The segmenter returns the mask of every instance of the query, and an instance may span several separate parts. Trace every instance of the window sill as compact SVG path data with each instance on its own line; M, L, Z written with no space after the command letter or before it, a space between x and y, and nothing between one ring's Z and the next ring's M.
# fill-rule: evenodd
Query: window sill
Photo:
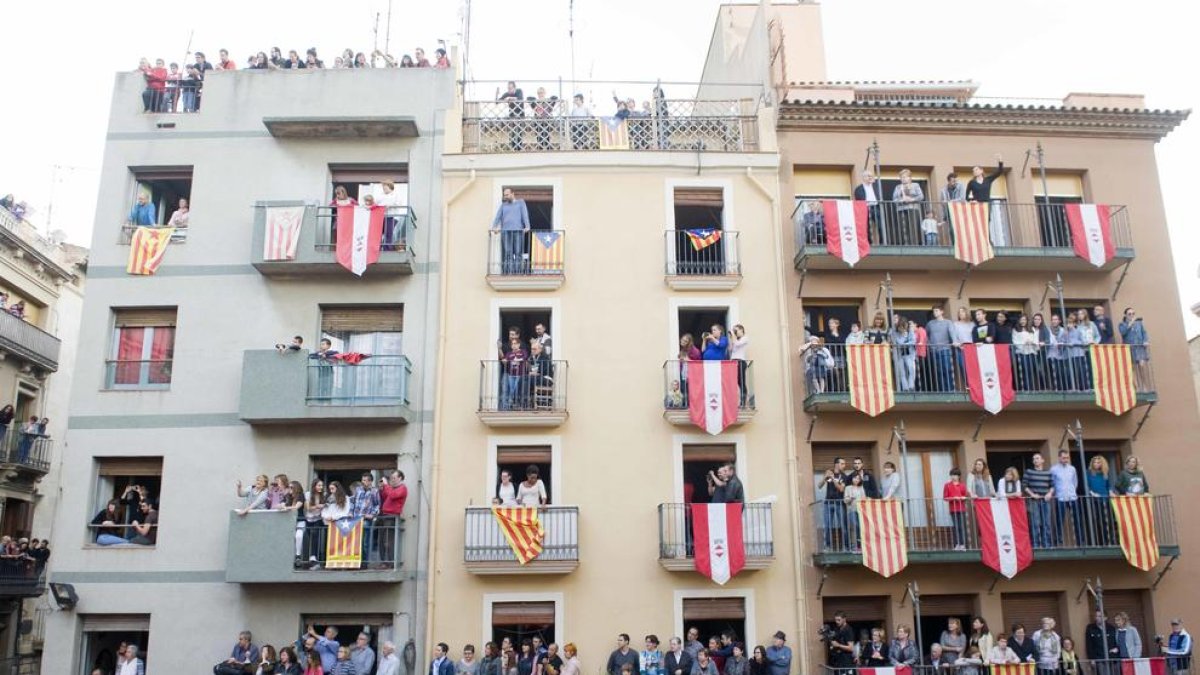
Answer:
M100 545L93 542L88 544L84 544L82 548L86 550L156 550L156 545L125 544L105 545Z

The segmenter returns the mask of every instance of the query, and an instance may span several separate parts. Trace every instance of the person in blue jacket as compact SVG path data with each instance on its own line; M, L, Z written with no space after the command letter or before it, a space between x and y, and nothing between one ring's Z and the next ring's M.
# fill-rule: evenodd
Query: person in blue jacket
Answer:
M144 192L138 192L137 199L128 217L129 224L137 226L153 226L157 224L156 210L154 204L149 201L148 195Z
M724 328L719 324L713 324L709 333L702 334L702 360L724 360L728 358L728 337L724 335Z

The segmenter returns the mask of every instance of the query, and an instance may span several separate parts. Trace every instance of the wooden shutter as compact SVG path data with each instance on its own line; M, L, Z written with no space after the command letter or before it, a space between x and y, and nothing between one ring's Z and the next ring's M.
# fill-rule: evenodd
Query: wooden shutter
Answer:
M351 471L358 470L365 471L383 468L395 468L398 463L398 455L386 454L379 455L353 455L321 456L312 458L314 471Z
M107 457L96 459L98 466L98 475L103 477L112 476L161 476L163 459L159 457Z
M834 460L839 457L844 459L848 470L850 469L853 457L862 457L866 468L872 469L873 461L872 444L813 443L812 450L813 473L822 475L825 470L832 468Z
M507 446L497 448L497 464L504 464L518 463L523 464L549 464L552 460L551 448L547 446Z
M505 188L513 190L515 199L521 199L527 202L553 203L553 188L550 186L505 186Z
M375 306L322 306L321 311L321 327L323 331L331 333L350 332L403 332L403 305L377 305Z
M192 180L193 176L193 168L189 166L175 167L133 168L132 172L136 181L140 182L155 181L165 181Z
M970 616L975 614L975 595L923 595L920 597L922 616ZM969 626L963 626L964 630L969 630Z
M171 307L147 307L145 308L131 308L113 309L114 317L114 323L117 328L176 326L177 308Z
M1011 632L1011 626L1015 623L1022 623L1025 627L1028 635L1041 627L1041 620L1044 616L1059 619L1065 617L1065 613L1061 612L1060 599L1060 594L1055 592L1044 592L1040 593L1006 593L1002 595L1003 632ZM1067 631L1066 625L1060 625L1057 630L1064 635Z
M1150 637L1154 635L1153 627L1149 622L1151 615L1146 612L1145 599L1147 591L1136 589L1130 590L1105 590L1103 596L1105 613L1111 621L1118 612L1125 612L1129 617L1129 623L1137 629L1141 635L1145 646ZM1093 617L1096 607L1095 600L1089 593L1089 618Z
M877 621L881 622L886 620L888 596L842 596L840 597L823 597L823 621L832 623L834 613L839 610L845 614L848 620L854 622Z
M323 614L321 615L305 615L304 620L304 625L312 624L316 626L364 626L379 627L392 625L392 616L388 614Z
M82 630L86 632L98 632L102 631L121 632L146 632L150 630L150 615L102 614L84 614L82 618Z
M736 447L731 444L700 444L696 445L685 445L682 449L682 458L684 462L695 461L717 462L736 461Z
M674 206L695 206L719 208L723 208L723 190L719 187L676 187L674 191Z
M391 180L398 184L407 183L407 165L400 164L398 165L334 165L330 167L332 183L371 184L381 183L385 180Z
M803 197L843 197L848 198L852 196L851 173L850 168L819 168L807 169L795 168L793 177L794 189L794 194Z
M494 603L492 609L492 626L535 625L553 625L555 617L555 606L553 601L545 602L516 602Z
M746 615L743 597L722 597L720 598L684 598L682 602L683 621L689 621L745 619Z
M1051 197L1083 198L1082 176L1078 174L1066 173L1046 173L1046 183ZM1038 197L1044 197L1046 192L1043 187L1039 172L1035 170L1031 174L1033 182L1034 195Z

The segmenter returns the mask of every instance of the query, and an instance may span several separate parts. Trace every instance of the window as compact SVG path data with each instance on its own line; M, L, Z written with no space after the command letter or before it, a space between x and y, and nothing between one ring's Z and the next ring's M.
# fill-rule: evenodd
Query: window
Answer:
M397 468L398 454L382 454L380 455L343 455L315 456L311 458L313 477L328 484L337 480L348 492L351 484L360 480L365 472L374 472L377 486L385 473ZM304 484L305 490L309 489L310 485Z
M332 348L343 360L329 359L313 360L308 364L307 405L391 405L408 403L407 385L409 365L403 354L403 305L342 306L321 306L321 339L329 341Z
M396 641L392 615L386 614L365 614L350 613L346 614L336 614L302 615L300 631L306 630L311 625L320 636L330 626L337 629L336 641L342 646L351 647L361 632L369 636L369 645L376 654L378 659L380 654L379 647L383 642Z
M0 506L3 510L0 519L0 531L16 539L31 536L34 505L30 502L11 497L4 497L0 502Z
M970 318L974 322L974 312L978 309L984 309L988 322L995 322L998 314L1003 311L1006 315L1006 320L1009 325L1015 326L1017 317L1022 314L1026 313L1026 300L998 299L986 299L972 298L969 306Z
M1138 589L1122 590L1113 590L1105 589L1102 595L1104 610L1110 621L1121 611L1129 616L1129 624L1136 628L1143 637L1143 648L1146 649L1147 637L1155 635L1153 623L1153 613L1149 610L1147 601L1150 591ZM1089 603L1089 620L1093 617L1097 607L1095 597L1088 593Z
M542 334L550 337L546 339L540 339L544 348L548 346L547 355L553 355L553 337L550 332L552 313L551 308L519 308L499 310L499 322L500 332L496 335L496 339L501 342L506 352L513 336L512 330L516 328L516 337L520 339L523 349L528 352L531 339L538 337L538 326L542 326Z
M83 614L81 618L83 637L83 664L86 672L92 672L95 668L107 673L115 673L117 662L117 654L122 644L135 645L138 649L138 656L148 668L151 660L150 641L150 615Z
M552 479L552 448L548 446L496 446L496 481L489 499L500 496L501 474L508 471L515 495L520 483L526 481L530 467L534 467L547 492L547 504L554 504L554 483Z
M370 194L377 204L388 208L384 223L381 242L381 251L401 250L407 245L409 233L415 222L410 209L407 166L402 164L385 164L381 165L330 165L331 182L330 201L336 201L339 188L345 189L349 198L361 203ZM319 209L315 244L318 250L329 250L335 247L337 238L336 213L332 205Z
M384 181L391 181L394 185L395 206L408 206L408 177L407 166L403 164L385 164L383 165L330 165L331 187L331 198L339 187L345 188L349 196L359 202L369 193L377 199L384 194L383 185Z
M837 342L844 342L846 336L849 332L853 323L862 323L860 302L849 300L834 300L810 301L806 300L803 305L804 321L805 328L813 335L826 337L829 341L830 320L835 319L839 322L838 337Z
M975 607L975 595L929 595L921 594L920 599L921 610L919 627L923 642L920 646L922 654L928 654L932 644L939 641L941 633L946 629L949 618L957 618L965 633L970 634L972 618L977 615ZM910 637L915 640L917 633L915 632L916 616L914 611L911 617L905 617L905 621L914 626L914 632ZM994 636L1007 629L991 628ZM911 607L907 604L903 611L907 611Z
M42 321L45 308L32 298L26 297L18 290L0 281L0 293L7 297L3 309L0 309L0 313L5 313L23 320L32 325L39 327L43 327ZM15 311L13 306L18 307ZM50 325L43 328L50 328Z
M1003 624L1003 632L1010 632L1013 624L1020 623L1026 628L1026 635L1029 636L1041 627L1041 619L1045 617L1055 618L1057 622L1056 630L1061 635L1069 635L1068 612L1063 611L1063 594L1056 592L1038 592L1036 593L1003 593L1001 597ZM993 628L993 634L997 634L1000 630Z
M885 626L887 619L887 608L890 599L886 596L823 596L822 601L822 617L824 623L832 626L834 622L834 613L840 611L844 613L856 639L861 632L865 630L869 632L872 628ZM889 629L887 633L889 637L894 637ZM915 633L909 637L915 640Z
M710 471L714 472L722 465L727 462L735 463L736 472L736 446L732 444L684 444L682 452L683 498L685 504L696 503L709 503L711 499L708 488L707 477Z
M491 624L490 639L498 644L507 636L518 649L522 641L538 635L546 645L556 640L556 603L552 601L517 601L513 602L495 602L491 604Z
M915 446L910 444L902 470L902 489L906 489L911 508L906 515L910 533L910 544L912 548L937 548L950 539L947 533L953 524L945 501L941 498L944 484L949 481L949 470L959 465L956 448L945 446Z
M403 332L403 305L321 305L321 338L330 340L332 348L340 352L356 352L373 355L398 356L403 354L402 344Z
M104 546L127 544L150 546L156 545L159 525L157 512L162 485L162 457L96 457L97 475L97 486L89 528L88 541ZM131 526L135 520L142 527L149 525L150 529L144 533L136 530ZM149 504L155 515L149 517L142 507L143 502ZM109 511L110 503L115 506Z
M720 324L723 328L727 337L729 335L732 317L728 307L719 307L707 308L691 307L678 309L678 324L680 336L690 335L695 346L703 353L703 335L709 333L713 324Z
M531 230L555 230L553 217L554 207L554 186L524 185L503 186L502 190L511 188L514 193L514 199L524 200L529 214L530 226Z
M795 168L793 189L795 196L793 219L798 244L825 245L824 221L822 200L831 199L852 199L853 191L851 183L852 168Z
M730 247L729 238L737 235L732 232L724 232L724 192L722 187L674 187L673 199L674 232L668 232L668 275L719 275L740 273Z
M114 318L114 330L106 380L106 389L167 389L171 384L177 308L126 308L113 310Z
M695 628L699 631L700 641L707 645L709 637L731 633L737 642L746 638L746 598L734 596L732 597L682 597L682 616L684 625L680 627L679 635L686 635L688 630Z
M133 187L129 200L128 210L124 215L121 244L129 244L135 226L148 224L131 218L135 209L139 204L139 197L144 196L147 204L153 207L153 219L147 214L142 214L154 226L166 226L172 223L172 218L185 202L190 211L193 174L193 168L187 167L131 168ZM174 221L175 232L172 237L172 243L186 242L190 216L181 213Z
M1071 247L1071 243L1064 205L1070 203L1082 203L1084 195L1082 175L1077 173L1047 172L1045 187L1038 171L1033 171L1031 175L1037 207L1039 228L1043 247Z

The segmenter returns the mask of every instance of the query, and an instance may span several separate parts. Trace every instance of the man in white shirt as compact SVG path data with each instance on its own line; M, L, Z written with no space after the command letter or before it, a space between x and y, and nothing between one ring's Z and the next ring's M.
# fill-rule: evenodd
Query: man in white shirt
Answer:
M546 326L542 323L537 323L534 328L535 335L531 340L541 344L547 357L551 357L552 353L552 338L546 331Z
M380 659L376 675L399 675L400 671L400 663L399 659L395 653L395 645L392 641L387 641L382 644L381 649L382 658Z

